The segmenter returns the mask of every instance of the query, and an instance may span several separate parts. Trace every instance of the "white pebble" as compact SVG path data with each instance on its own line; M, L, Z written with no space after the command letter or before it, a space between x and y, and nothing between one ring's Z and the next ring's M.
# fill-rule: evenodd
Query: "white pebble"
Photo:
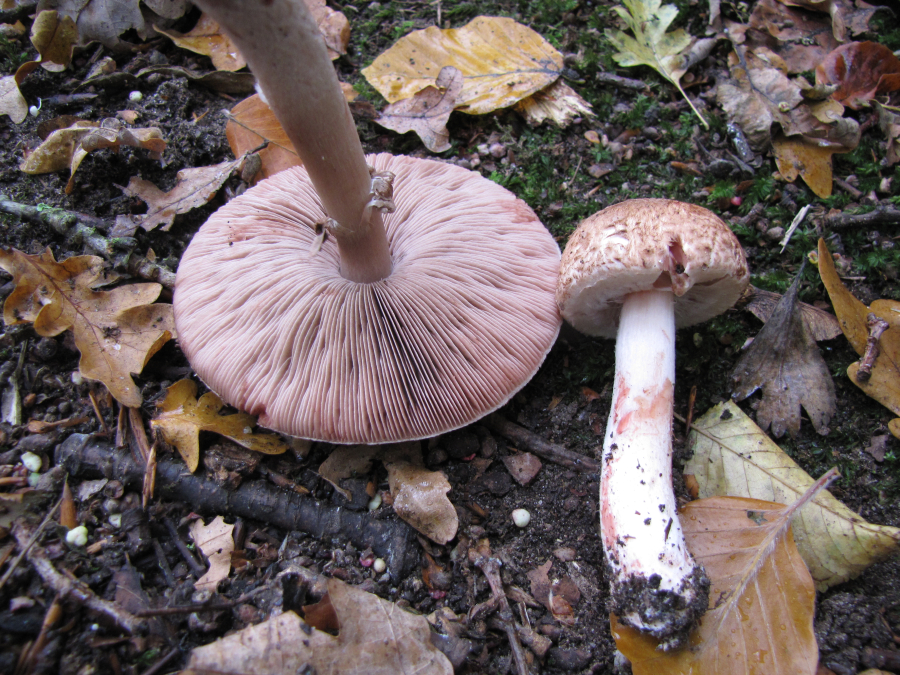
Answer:
M82 547L86 545L88 540L88 531L85 525L81 525L70 530L66 535L66 541L70 546Z
M386 569L386 562L381 558L376 558L373 563L372 567L375 572L379 574L383 573Z
M71 375L71 381L76 385L81 385L84 381L84 379L80 372L81 371L73 371Z
M530 523L531 515L529 511L520 508L521 509L514 509L511 515L514 523L517 527L522 528L526 527Z
M129 95L129 101L134 102L138 102L142 100L143 94L139 91L132 91Z
M378 493L369 501L368 506L368 510L371 511L377 510L382 504L382 497L380 493Z
M122 515L120 514L112 514L109 518L109 522L114 528L118 529L121 527Z
M41 457L34 453L30 452L26 452L21 455L20 459L23 465L27 468L29 472L38 472L42 467L42 461Z

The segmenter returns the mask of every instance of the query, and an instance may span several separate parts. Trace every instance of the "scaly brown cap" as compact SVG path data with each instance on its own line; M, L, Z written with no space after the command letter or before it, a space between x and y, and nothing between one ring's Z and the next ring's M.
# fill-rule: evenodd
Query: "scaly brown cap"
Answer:
M627 294L640 291L671 288L675 296L675 318L677 328L699 323L723 312L736 302L749 282L748 267L740 244L728 225L706 208L667 199L634 199L611 206L584 220L571 237L562 256L557 294L557 302L566 321L582 333L604 337L615 337L622 300Z

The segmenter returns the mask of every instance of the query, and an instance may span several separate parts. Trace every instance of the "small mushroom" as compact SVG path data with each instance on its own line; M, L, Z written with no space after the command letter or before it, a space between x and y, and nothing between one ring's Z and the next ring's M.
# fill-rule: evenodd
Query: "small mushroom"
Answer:
M732 307L748 284L748 269L740 243L725 223L707 209L671 200L639 199L616 204L584 220L571 237L562 258L557 300L564 319L584 334L616 338L616 364L612 408L605 433L600 490L600 515L602 540L611 580L612 608L621 621L661 639L663 649L680 645L693 623L707 609L709 580L687 550L677 513L672 481L672 426L675 368L675 329L704 321Z
M559 247L528 206L506 190L475 173L446 163L382 154L366 157L322 38L303 0L272 0L249 3L238 0L202 0L197 3L216 20L246 58L265 96L304 164L281 172L237 197L213 215L192 240L179 265L173 304L179 343L199 377L228 403L258 416L260 424L297 437L340 443L379 443L420 439L463 426L502 406L536 372L556 338L561 321L554 298Z

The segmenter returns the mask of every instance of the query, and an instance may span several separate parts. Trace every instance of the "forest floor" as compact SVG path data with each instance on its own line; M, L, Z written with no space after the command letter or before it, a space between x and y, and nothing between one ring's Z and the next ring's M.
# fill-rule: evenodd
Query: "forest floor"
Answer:
M709 94L728 52L724 43L693 71L689 94L704 107L712 129L703 129L675 89L649 69L616 69L601 34L610 5L582 1L494 1L444 3L441 24L457 27L478 15L510 16L534 29L567 55L572 85L597 112L562 129L549 125L532 128L509 109L477 117L454 112L448 125L453 149L440 155L499 182L529 204L563 247L581 218L629 197L669 197L706 205L732 224L746 251L754 287L783 293L820 236L850 261L848 287L860 300L900 299L900 234L894 226L828 231L824 218L830 208L847 213L891 203L890 192L878 191L886 177L900 185L900 171L880 165L881 139L870 126L856 152L834 156L834 175L843 182L829 199L818 199L800 180L790 185L774 179L775 161L767 155L753 174L713 174L713 163L729 156L725 114ZM320 537L244 517L246 565L220 586L221 600L233 600L270 581L290 564L340 578L426 615L443 606L462 616L490 596L485 580L464 555L467 547L484 538L501 562L504 584L530 591L528 573L550 561L549 578L569 577L580 590L572 625L559 624L545 608L518 603L513 611L553 643L539 667L542 673L612 673L615 649L609 630L607 585L598 533L598 476L545 461L535 480L524 486L513 480L502 460L521 449L481 422L423 443L427 466L446 473L460 521L459 536L445 546L411 540L414 569L403 577L376 573L361 562L368 553L344 532ZM96 98L43 109L18 125L0 116L0 195L10 201L89 214L112 224L118 215L140 213L145 206L120 190L135 175L168 190L182 168L211 165L231 158L223 113L238 101L174 76L159 76L124 87L95 89ZM142 512L140 482L113 479L95 494L84 484L98 476L86 471L69 477L81 520L99 549L69 548L51 525L38 544L55 567L88 586L98 596L112 601L124 574L136 574L147 606L190 603L196 574L165 522L187 543L186 526L202 505L158 496ZM843 336L819 344L835 383L838 406L827 436L817 435L805 418L797 436L778 439L779 445L813 477L836 465L843 474L831 493L869 522L900 527L900 442L889 436L878 460L866 449L887 433L890 412L863 394L844 374L857 357ZM88 393L94 392L107 426L115 430L117 410L94 384L75 378L79 357L69 333L42 339L29 324L5 326L0 337L0 387L18 371L27 420L87 419L78 425L33 434L24 426L0 425L0 468L11 476L26 449L43 458L44 513L59 498L63 470L54 468L54 451L70 434L102 432ZM63 621L52 630L32 672L77 674L174 672L192 648L262 619L271 606L288 602L273 590L202 620L185 614L160 617L162 629L128 640L119 627L68 600ZM549 442L598 459L611 398L614 342L585 337L566 327L535 378L499 413ZM821 663L839 675L860 672L865 648L892 649L900 634L900 561L895 557L818 596L815 624ZM137 148L90 153L75 175L74 190L64 193L69 171L32 176L18 169L22 154L38 142L38 124L63 114L99 121L127 108L139 112L139 126L157 126L168 143L163 164ZM690 390L696 386L695 416L730 397L730 375L742 346L763 324L746 310L738 309L677 334L676 412L687 415ZM341 79L352 84L378 109L385 104L359 72L402 34L436 24L438 3L385 1L342 5L352 27L349 54L336 62ZM24 644L35 639L55 594L29 562L21 562L0 591L0 672L13 673ZM308 489L320 503L352 508L315 470L333 448L317 442L308 453L265 457L240 479L278 475ZM179 216L170 231L137 232L138 253L150 251L172 271L197 229L243 183L235 175L211 203ZM0 244L36 255L49 247L58 261L86 252L49 227L0 214ZM138 378L145 420L152 418L167 386L193 373L174 340L153 357ZM472 651L457 673L513 673L506 635L490 627L469 633ZM67 73L36 71L20 86L28 102L50 99L84 79L96 46L78 52ZM114 54L120 71L136 72L146 64L168 64L209 71L209 61L156 38L134 54ZM365 150L431 157L414 134L398 135L360 117L358 125ZM589 130L613 140L632 128L631 152L598 179L588 170L610 158L584 136ZM808 266L799 296L806 303L830 305L815 268ZM773 229L788 225L806 203L814 209L782 253ZM679 468L687 458L683 425L675 423L676 493L687 500ZM637 91L601 83L600 71L643 80L647 88ZM702 30L703 4L683 2L681 24ZM6 50L3 75L14 72L14 54L32 49L25 38ZM671 148L670 158L697 167L687 173L660 159L656 148ZM740 222L757 202L764 204L763 218L749 227ZM519 507L531 512L531 524L520 530L509 517ZM900 47L897 28L878 37L892 49ZM11 276L0 273L3 298L13 291ZM388 488L385 472L372 476L380 491ZM217 468L205 459L199 470L214 478ZM116 529L109 521L115 513L129 514ZM176 453L164 453L160 462L181 462ZM389 507L383 507L380 519L397 520ZM186 31L197 16L192 13L178 26ZM754 398L739 404L752 417Z

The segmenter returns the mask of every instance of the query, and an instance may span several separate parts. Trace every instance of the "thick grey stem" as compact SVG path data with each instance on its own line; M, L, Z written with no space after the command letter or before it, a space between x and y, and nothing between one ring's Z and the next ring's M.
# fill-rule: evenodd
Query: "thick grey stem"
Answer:
M318 193L327 214L339 224L331 232L337 241L341 257L341 273L345 278L362 283L372 282L389 276L392 267L388 244L379 209L370 209L370 216L365 218L365 208L370 199L371 179L353 119L332 66L323 38L303 0L198 0L197 4L217 21L245 57L272 109L298 153Z

